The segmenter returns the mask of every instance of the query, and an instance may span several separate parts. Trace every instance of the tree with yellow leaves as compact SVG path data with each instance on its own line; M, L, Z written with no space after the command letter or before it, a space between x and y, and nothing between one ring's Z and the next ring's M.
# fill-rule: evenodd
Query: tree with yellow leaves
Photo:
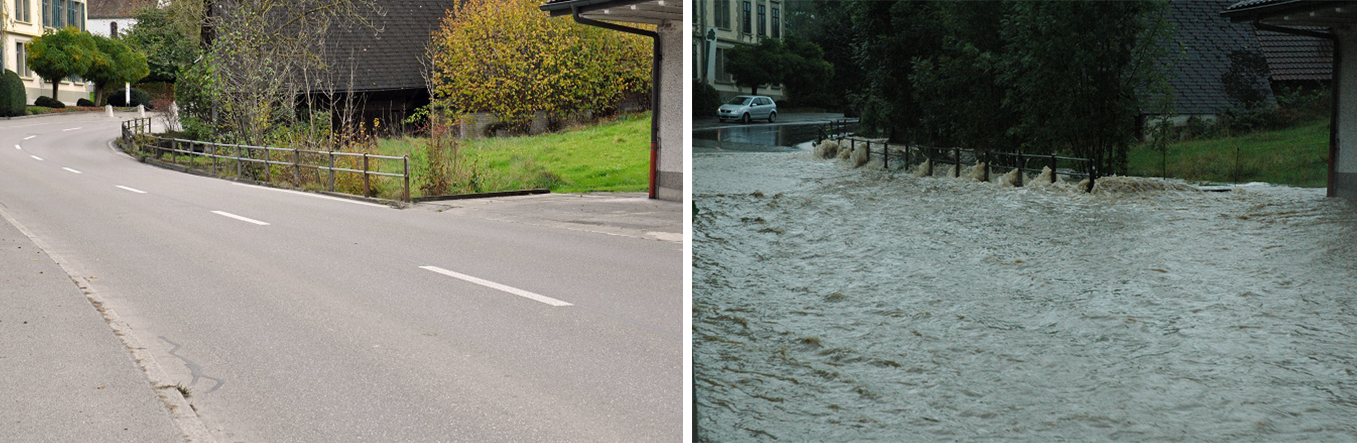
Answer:
M650 89L650 40L642 37L579 24L566 20L552 19L538 9L541 0L467 0L450 12L433 36L428 56L433 63L431 85L435 104L457 115L475 112L489 112L512 125L523 125L539 110L554 115L608 110L615 106L625 93L648 93Z

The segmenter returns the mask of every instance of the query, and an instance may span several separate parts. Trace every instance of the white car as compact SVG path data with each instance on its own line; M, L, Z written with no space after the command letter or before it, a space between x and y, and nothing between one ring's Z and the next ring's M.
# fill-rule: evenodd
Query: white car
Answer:
M753 119L765 119L769 122L775 122L777 111L775 102L770 97L762 96L741 95L736 97L719 107L717 115L722 122L729 120L738 120L744 123L748 123Z

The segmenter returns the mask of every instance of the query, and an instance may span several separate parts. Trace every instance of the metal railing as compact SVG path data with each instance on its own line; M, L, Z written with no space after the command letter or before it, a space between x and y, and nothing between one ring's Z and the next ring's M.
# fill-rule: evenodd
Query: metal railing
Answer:
M827 139L833 139L846 137L856 131L859 120L855 119L838 119L830 121L824 126L817 129L817 145Z
M912 167L916 162L928 164L924 175L932 175L936 164L954 165L954 176L960 176L963 164L985 163L987 167L982 171L982 181L990 181L990 169L1001 168L1011 171L1015 169L1025 172L1042 173L1041 167L1048 167L1051 171L1050 181L1054 183L1061 174L1073 178L1089 178L1088 189L1090 193L1098 177L1096 164L1090 159L1060 156L1052 154L1025 154L1021 152L1007 152L985 151L955 147L948 148L913 145L892 145L887 142L848 136L844 136L837 139L841 146L847 141L849 149L855 149L859 143L865 144L867 161L871 160L873 144L880 145L883 167L889 169L891 157L904 162L903 167ZM1017 176L1018 181L1015 185L1024 186L1022 173ZM1062 162L1071 168L1061 169Z
M235 178L246 178L248 168L252 179L262 178L263 183L273 183L273 178L283 179L289 169L293 186L300 189L304 183L303 170L315 171L316 178L327 177L326 189L330 192L342 192L336 190L336 173L362 174L362 196L369 197L373 195L371 176L399 178L403 184L402 201L411 202L409 156L391 156L333 151L323 151L216 143L155 136L150 133L150 118L126 120L122 124L122 140L129 151L161 159L165 154L169 154L171 164L179 165L181 155L185 158L183 167L208 172L215 176L225 176L233 170ZM379 168L374 171L374 162L399 162L401 173L383 172ZM344 159L351 159L352 167L343 167ZM283 172L275 175L274 166L283 167ZM258 168L249 168L249 165L262 165Z

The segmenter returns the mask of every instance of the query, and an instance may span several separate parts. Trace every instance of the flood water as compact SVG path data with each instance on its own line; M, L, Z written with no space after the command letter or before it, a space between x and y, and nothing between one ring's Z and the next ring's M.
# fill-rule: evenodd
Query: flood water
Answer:
M693 223L693 347L699 430L704 441L1357 441L1357 204L1323 197L1323 190L1256 185L1225 193L1163 192L1091 195L1062 188L1016 188L847 166L799 152L697 153L693 159L693 195L698 212Z
M825 122L810 122L806 123L788 123L774 124L732 125L709 128L694 129L692 133L699 152L709 151L715 148L726 150L759 151L787 151L797 144L816 139L819 129L825 128Z

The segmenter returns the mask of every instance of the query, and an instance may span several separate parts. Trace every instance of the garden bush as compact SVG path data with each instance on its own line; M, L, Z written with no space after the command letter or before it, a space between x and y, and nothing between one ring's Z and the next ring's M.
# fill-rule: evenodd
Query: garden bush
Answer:
M694 83L693 92L693 107L694 117L703 117L716 115L717 110L721 105L721 99L718 91L712 86L702 82L698 81Z
M76 101L76 106L81 107L93 107L98 106L93 102L85 98L81 98Z
M151 96L147 91L137 88L131 88L131 97L132 101L128 103L124 101L125 96L124 91L121 90L108 94L106 103L110 104L117 107L134 107L142 104L151 110Z
M26 91L22 81L15 72L7 70L0 74L0 117L7 117L20 116L26 114Z
M66 107L66 105L58 100L45 96L41 96L35 100L34 104L35 106L52 108L57 109L61 109Z

